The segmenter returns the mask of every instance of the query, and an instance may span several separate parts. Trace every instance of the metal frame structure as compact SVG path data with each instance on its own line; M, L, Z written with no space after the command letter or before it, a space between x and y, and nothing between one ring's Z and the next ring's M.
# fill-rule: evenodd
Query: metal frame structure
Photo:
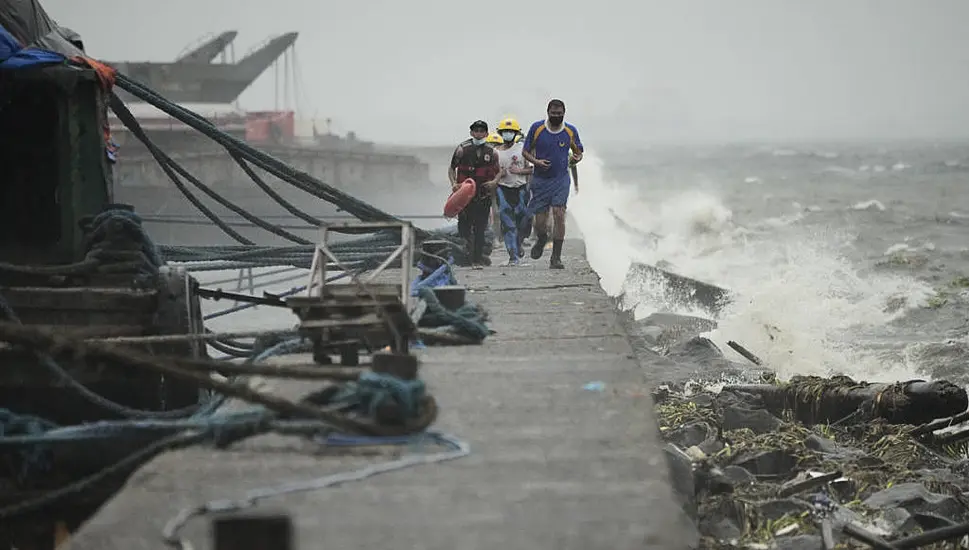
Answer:
M320 364L329 364L329 351L338 351L342 365L353 366L359 364L359 351L364 349L372 353L386 346L398 353L407 353L409 343L417 326L410 314L411 303L410 288L416 234L414 225L407 221L392 222L348 222L333 224L321 228L321 238L314 251L307 288L303 295L287 298L286 303L300 319L299 333L311 338L314 348L314 360ZM342 230L348 232L383 230L400 230L400 243L381 263L366 274L353 274L349 283L328 284L328 267L351 273L352 269L344 264L329 247L330 234ZM377 282L378 278L398 259L401 263L399 281L395 283Z
M307 297L322 297L322 287L326 284L328 260L345 271L349 271L328 247L329 236L340 229L400 229L400 244L384 261L365 276L356 278L356 281L365 285L371 283L386 270L397 258L401 258L401 302L406 310L410 309L410 287L414 254L414 225L406 220L398 222L345 222L330 224L322 227L320 240L314 252L306 293ZM313 292L319 288L319 292Z

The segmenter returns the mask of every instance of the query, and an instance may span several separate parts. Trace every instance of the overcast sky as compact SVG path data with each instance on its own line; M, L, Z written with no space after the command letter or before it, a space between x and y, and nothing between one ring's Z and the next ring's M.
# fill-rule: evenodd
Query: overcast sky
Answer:
M364 138L396 143L449 143L466 135L468 124L477 117L493 122L509 113L524 122L542 118L547 99L560 96L568 106L567 119L578 125L586 140L640 142L689 140L770 139L789 140L953 137L969 135L969 0L585 0L468 2L435 0L165 0L47 0L42 3L54 19L80 33L90 54L109 61L169 61L204 34L237 29L236 56L275 34L297 30L296 55L300 70L300 116L334 119L337 130L353 129ZM274 81L271 69L240 98L244 108L274 108Z

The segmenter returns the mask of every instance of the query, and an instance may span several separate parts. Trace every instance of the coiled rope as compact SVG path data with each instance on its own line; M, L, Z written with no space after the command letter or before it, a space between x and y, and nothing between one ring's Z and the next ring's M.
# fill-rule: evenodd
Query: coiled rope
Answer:
M467 303L454 311L449 310L442 305L431 288L425 287L418 290L418 296L426 303L427 308L419 322L419 326L423 327L436 328L444 327L458 336L466 338L472 343L481 343L491 332L485 323L487 319L487 312L477 304Z

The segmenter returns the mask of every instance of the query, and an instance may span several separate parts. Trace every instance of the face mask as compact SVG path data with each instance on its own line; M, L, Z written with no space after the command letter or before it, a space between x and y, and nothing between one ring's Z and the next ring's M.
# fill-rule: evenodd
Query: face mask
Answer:
M516 135L516 133L512 131L506 131L501 133L502 138L505 142L509 142L513 141Z
M484 144L487 140L483 139L472 138L472 142L475 146L479 146Z
M549 116L548 120L550 125L556 126L560 125L563 121L564 119L564 115L560 115L562 116Z

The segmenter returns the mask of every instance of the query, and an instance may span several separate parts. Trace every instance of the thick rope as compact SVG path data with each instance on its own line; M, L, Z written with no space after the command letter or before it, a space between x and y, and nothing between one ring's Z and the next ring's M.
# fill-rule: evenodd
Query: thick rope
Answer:
M298 236L254 216L247 211L215 192L187 171L154 144L141 127L137 120L116 96L112 96L111 107L121 121L145 146L163 169L167 166L175 173L183 177L201 191L220 204L267 231L300 244L311 244L308 240ZM177 177L165 170L169 174L172 181L184 195L188 199L208 217L214 222L213 213L202 205L181 182ZM234 238L240 235L233 230L230 234L226 229L232 229L219 219L219 228ZM235 239L245 244L253 244L250 240L243 240Z
M95 217L91 223L91 229L87 235L88 259L101 255L98 265L104 269L104 253L116 252L116 247L129 248L137 248L140 260L124 263L133 264L124 266L139 274L157 276L161 261L154 244L141 227L139 218L132 212L124 209L109 209ZM107 410L125 417L140 418L150 417L159 418L181 418L196 412L200 408L198 404L176 410L162 411L137 409L109 400L86 387L63 368L48 353L37 353L36 357L43 367L47 368L55 377L73 389L82 397L94 404ZM0 296L0 318L22 326L20 318L1 293Z
M395 405L400 412L401 418L414 419L420 415L420 404L425 395L425 384L421 379L407 380L388 374L366 371L361 374L357 380L345 383L331 396L320 402L312 400L319 405L341 406L376 419L380 406Z
M67 356L124 365L134 369L151 371L194 383L200 387L262 406L279 414L324 421L341 431L374 435L397 435L421 431L433 422L437 414L436 402L428 395L423 399L421 418L402 427L389 427L344 417L335 413L285 399L238 385L212 378L206 368L198 368L199 362L164 356L153 356L130 349L119 348L116 344L68 339L43 330L7 322L0 322L0 340L47 354L54 352ZM210 368L214 371L232 368L232 363L215 362L221 366Z
M486 312L476 304L467 303L454 311L450 311L442 305L431 288L424 287L418 290L418 296L425 301L427 308L419 322L419 326L426 327L447 327L456 334L466 337L477 343L481 342L491 333L485 323L487 316Z
M324 225L322 221L315 217L299 209L271 188L251 167L237 152L230 152L230 155L250 178L253 182L282 207L298 218L315 227L320 227Z
M236 153L241 157L286 182L310 194L336 205L345 211L365 221L400 221L399 219L358 199L322 182L306 173L295 169L252 147L240 140L219 130L209 122L195 113L169 101L143 85L122 75L118 75L117 82L118 87L147 102L176 119L192 127L222 145L231 153ZM425 231L417 229L418 238L426 237ZM117 96L112 96L112 109L118 101Z

